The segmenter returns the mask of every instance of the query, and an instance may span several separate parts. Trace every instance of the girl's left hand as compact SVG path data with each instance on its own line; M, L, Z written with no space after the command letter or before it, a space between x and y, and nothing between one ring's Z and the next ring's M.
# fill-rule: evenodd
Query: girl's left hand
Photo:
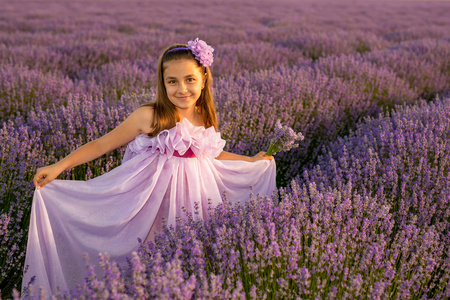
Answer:
M275 158L272 156L266 156L265 153L267 152L262 151L260 152L254 156L252 158L253 161L264 160L272 160Z

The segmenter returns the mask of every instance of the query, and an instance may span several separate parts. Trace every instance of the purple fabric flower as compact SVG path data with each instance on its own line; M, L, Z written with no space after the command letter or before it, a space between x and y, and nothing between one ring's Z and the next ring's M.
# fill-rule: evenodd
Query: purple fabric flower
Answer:
M213 55L212 53L214 50L211 46L207 45L203 40L199 40L197 37L194 41L189 41L188 44L187 48L191 50L195 57L202 65L202 66L207 67L211 66L213 62Z
M298 147L297 141L300 141L304 139L304 137L301 132L295 133L293 129L287 126L286 125L282 126L280 120L278 119L275 125L275 135L272 139L268 149L265 154L269 156L281 151L287 151L293 148Z

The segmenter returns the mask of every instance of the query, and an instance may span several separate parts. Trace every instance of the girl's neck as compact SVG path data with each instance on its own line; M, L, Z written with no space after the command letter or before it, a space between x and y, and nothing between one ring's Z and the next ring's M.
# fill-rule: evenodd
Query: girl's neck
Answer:
M193 109L186 109L180 110L182 109L177 109L178 114L180 118L180 122L184 119L186 118L190 123L196 126L204 126L203 117L201 113L200 114L200 109L196 107L191 108Z

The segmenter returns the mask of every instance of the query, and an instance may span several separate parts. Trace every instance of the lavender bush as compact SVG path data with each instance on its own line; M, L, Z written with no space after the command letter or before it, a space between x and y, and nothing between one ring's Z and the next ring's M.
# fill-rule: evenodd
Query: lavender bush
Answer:
M375 119L368 118L365 124L358 126L357 130L347 137L341 138L327 147L327 154L319 158L318 165L302 174L297 179L298 184L314 182L323 189L334 188L338 189L350 182L358 193L364 196L378 197L378 201L390 206L398 227L407 226L415 226L423 230L433 230L437 235L442 249L450 249L450 225L449 221L450 211L450 186L449 159L450 147L448 140L450 136L450 99L427 104L423 103L413 107L405 107L400 110Z
M378 65L382 65L389 68L401 78L409 82L411 89L417 91L421 97L429 100L433 98L436 93L447 90L450 82L450 75L448 71L450 68L450 63L448 59L450 52L450 40L448 37L443 39L423 39L418 41L404 42L389 49L378 51L374 51L367 55L367 60L373 62Z
M326 57L335 54L351 54L356 52L361 53L386 48L389 44L389 42L379 36L365 32L349 32L345 30L340 30L332 32L323 32L315 33L308 32L295 36L290 36L285 40L278 41L280 44L290 48L300 50L302 54L315 60L321 57Z
M17 112L22 112L26 111L31 107L38 105L46 105L53 104L58 106L64 103L69 94L74 92L74 85L72 81L67 78L62 78L56 74L46 73L44 74L38 71L30 70L26 67L0 66L0 91L1 103L0 118L4 118Z
M199 20L195 2L178 18L172 18L174 1L159 3L110 1L89 3L74 1L68 6L48 0L43 11L40 3L24 2L2 3L0 14L0 233L1 262L0 287L3 297L10 297L14 288L20 286L33 186L31 179L37 167L53 163L79 146L111 130L141 104L154 98L156 60L162 49L171 43L187 41L199 36L217 49L212 69L221 132L227 140L226 151L250 155L270 145L266 133L272 129L277 119L308 137L297 149L277 154L278 186L286 186L297 176L295 183L279 192L280 203L271 201L276 237L284 221L274 213L288 202L312 206L316 198L325 216L337 214L333 228L350 226L342 214L331 209L350 199L352 203L369 203L373 211L363 209L370 221L379 212L393 228L376 229L380 222L365 224L363 217L355 217L355 234L362 242L347 249L369 258L360 266L348 261L346 267L330 271L334 279L322 272L324 267L314 249L298 262L299 273L288 272L286 250L272 262L277 268L269 269L269 259L248 255L244 264L236 264L237 273L227 273L209 260L218 257L230 262L244 256L239 247L225 256L211 249L227 249L226 241L239 241L231 232L223 242L207 239L208 230L217 230L228 215L252 215L264 219L251 203L234 208L225 205L215 212L216 224L180 223L187 233L167 231L156 244L147 249L144 245L130 270L138 272L118 279L116 268L103 262L111 277L104 278L105 288L90 280L73 295L103 294L106 288L111 295L149 295L193 295L197 297L285 297L331 296L356 298L367 293L389 297L443 297L448 291L443 282L448 281L448 265L442 254L448 246L448 135L444 135L448 116L425 104L403 110L397 114L373 119L355 129L356 124L367 116L374 116L399 104L414 104L421 98L431 101L437 95L449 93L449 21L444 12L450 8L447 2L387 2L303 1L298 3L263 0L257 9L241 1L202 1L203 18ZM123 147L85 165L64 172L60 178L85 180L103 174L121 163ZM403 114L427 124L429 135L419 132L420 126L405 122L395 127ZM312 230L303 249L327 245ZM285 246L269 233L272 225L256 221L267 232L266 239ZM327 223L310 217L310 228ZM388 146L386 138L394 127L396 134ZM446 100L431 105L449 109ZM393 260L393 256L404 243L404 252ZM235 227L249 225L236 217ZM418 150L408 143L411 139L421 146ZM347 215L362 216L346 207ZM367 242L367 234L374 235L374 243ZM348 237L337 234L339 241L349 241ZM303 277L303 286L293 285ZM245 236L256 245L261 241ZM380 267L379 256L387 264ZM372 140L364 140L363 135L371 136ZM337 138L351 134L342 141Z

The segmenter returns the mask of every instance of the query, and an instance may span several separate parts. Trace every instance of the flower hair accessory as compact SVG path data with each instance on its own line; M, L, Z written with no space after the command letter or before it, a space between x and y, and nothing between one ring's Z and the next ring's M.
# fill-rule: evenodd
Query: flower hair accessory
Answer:
M213 62L213 55L212 53L214 50L211 46L207 45L203 40L199 40L197 37L194 41L189 41L188 44L187 48L192 51L192 52L197 60L203 65L201 66L207 67L211 66Z
M166 54L176 50L182 49L186 49L191 51L195 57L195 59L199 61L202 66L206 68L207 67L211 66L213 62L213 55L212 53L214 50L211 46L207 45L203 40L199 40L197 37L194 41L189 41L187 47L179 47L171 49L170 50L166 52Z

